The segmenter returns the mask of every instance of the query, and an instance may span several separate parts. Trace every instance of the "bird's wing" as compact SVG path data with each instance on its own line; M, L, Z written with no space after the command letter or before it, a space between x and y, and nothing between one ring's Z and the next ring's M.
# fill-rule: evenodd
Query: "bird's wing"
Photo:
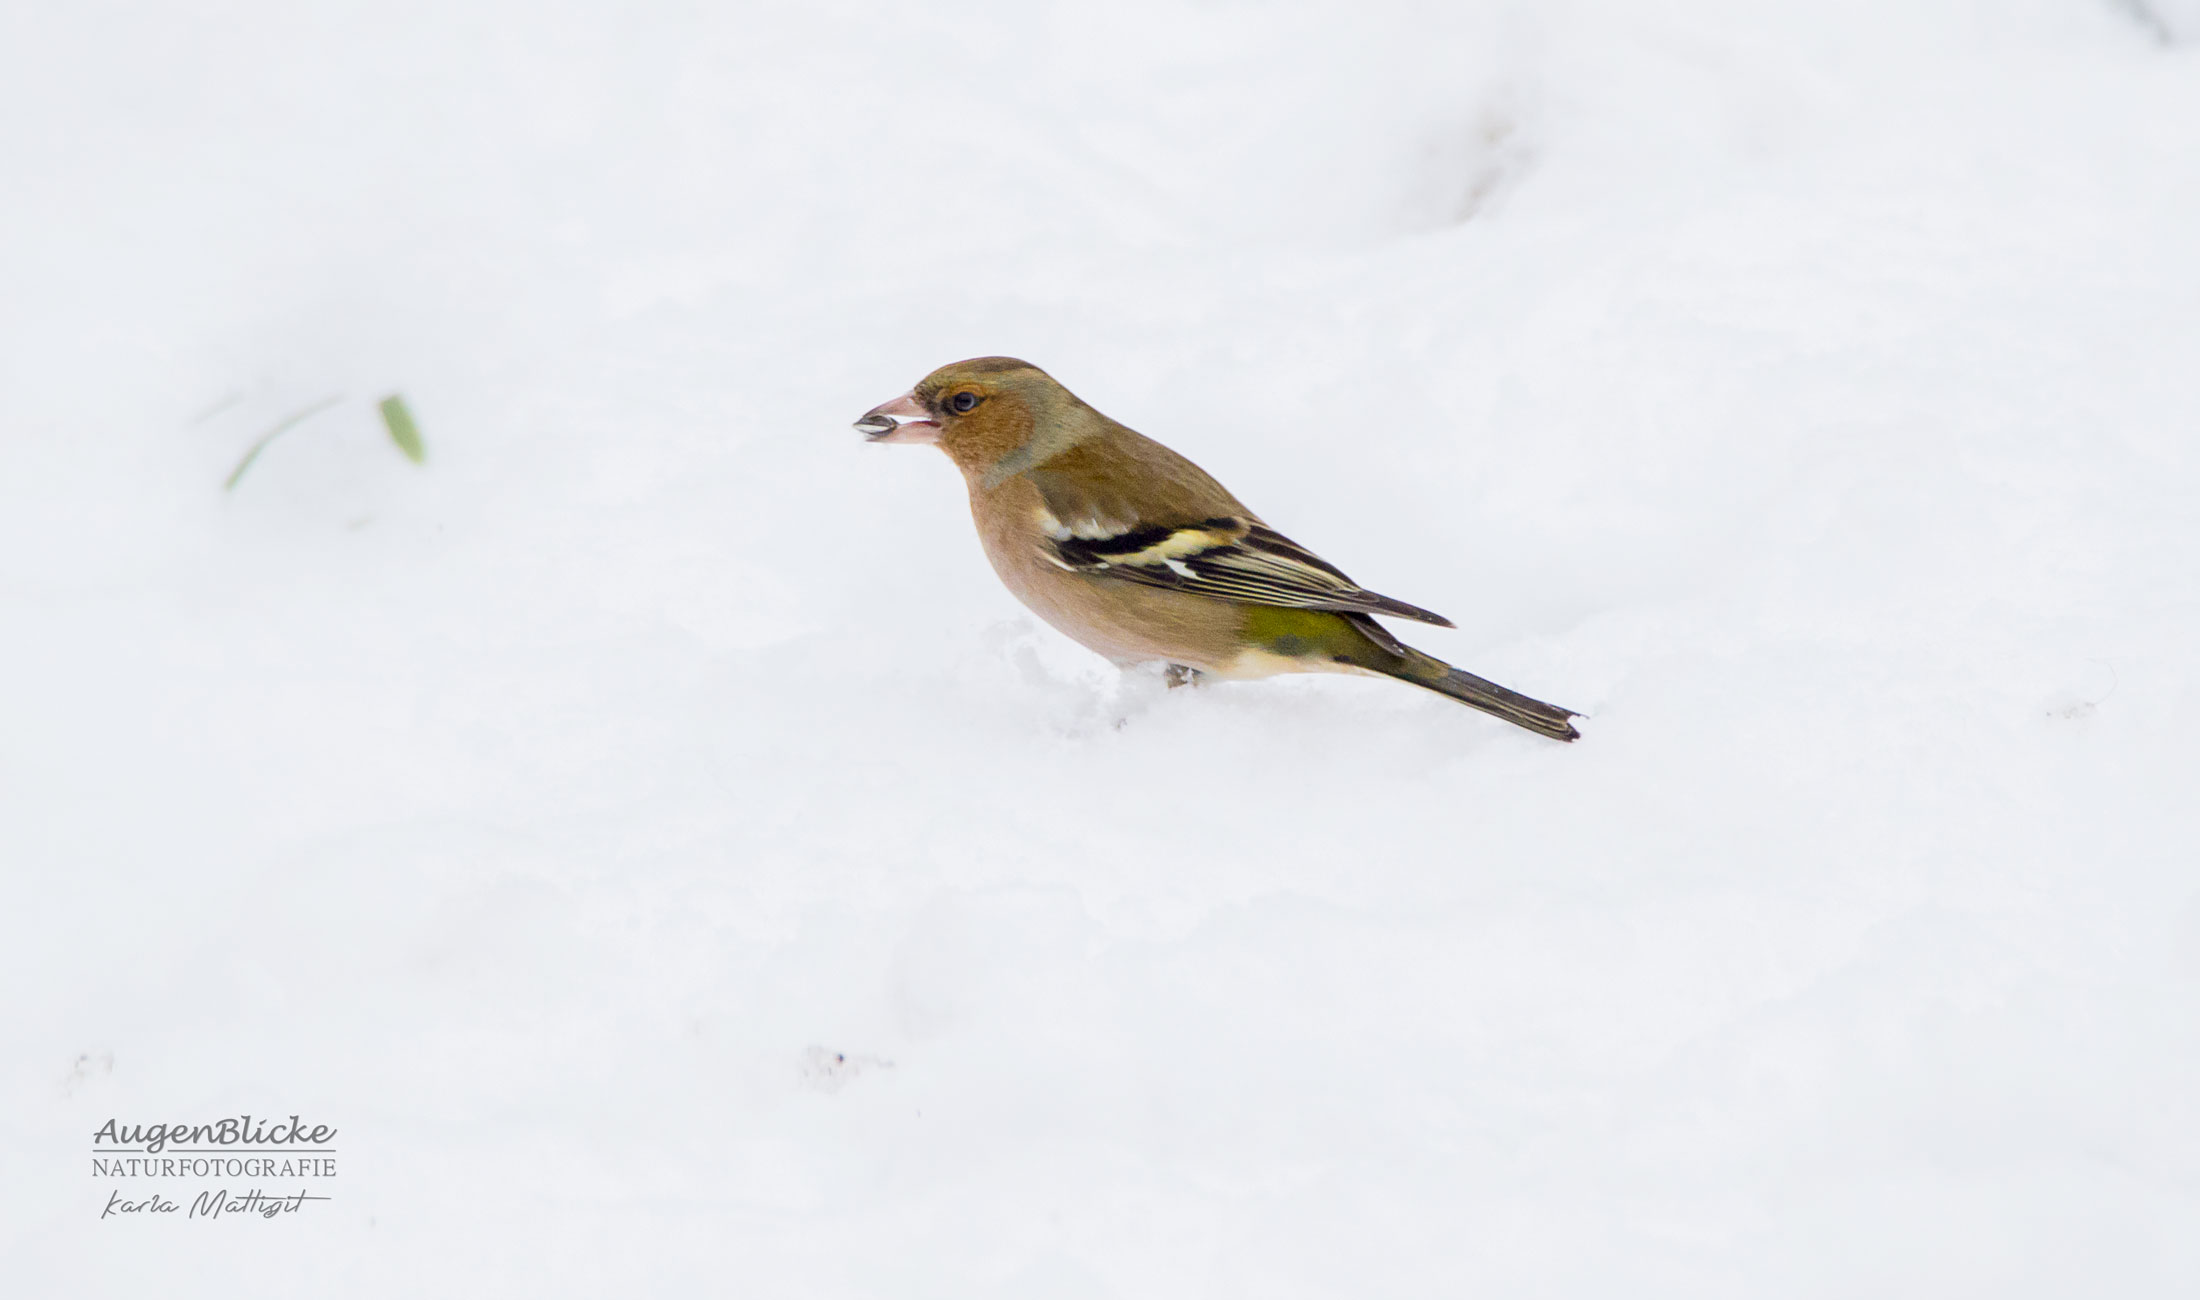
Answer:
M1451 628L1450 621L1430 611L1366 590L1325 560L1247 515L1224 515L1178 525L1144 524L1122 525L1088 515L1068 524L1050 513L1044 520L1043 558L1065 570L1188 592L1229 602L1396 616Z

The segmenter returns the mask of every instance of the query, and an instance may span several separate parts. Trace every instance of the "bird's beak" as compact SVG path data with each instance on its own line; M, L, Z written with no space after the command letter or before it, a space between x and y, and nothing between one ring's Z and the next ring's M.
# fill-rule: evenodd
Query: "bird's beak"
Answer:
M881 443L936 443L941 431L938 421L918 402L912 391L874 408L854 424L855 429L865 434L870 441Z

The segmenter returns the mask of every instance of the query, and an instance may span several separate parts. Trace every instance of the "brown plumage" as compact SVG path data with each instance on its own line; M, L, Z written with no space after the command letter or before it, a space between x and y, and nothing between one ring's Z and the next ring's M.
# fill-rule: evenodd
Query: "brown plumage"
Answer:
M983 550L1002 580L1021 601L1063 633L1123 666L1156 661L1222 677L1260 677L1288 671L1368 672L1409 681L1553 738L1574 740L1573 712L1531 699L1456 669L1399 642L1371 616L1379 614L1451 627L1440 615L1361 587L1339 570L1275 531L1193 462L1096 411L1033 365L995 356L943 366L902 397L873 409L856 426L878 442L935 442L963 473Z

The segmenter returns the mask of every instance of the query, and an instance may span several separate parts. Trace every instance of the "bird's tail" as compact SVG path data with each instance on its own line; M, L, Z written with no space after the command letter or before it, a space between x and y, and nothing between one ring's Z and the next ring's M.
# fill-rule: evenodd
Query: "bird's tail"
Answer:
M1409 647L1402 647L1403 655L1368 666L1397 679L1415 684L1537 733L1561 741L1573 741L1580 735L1569 719L1579 716L1572 711L1528 697L1466 672Z
M1580 736L1569 720L1579 715L1570 710L1539 701L1463 671L1402 643L1366 612L1319 611L1295 607L1248 605L1243 633L1253 645L1275 654L1315 661L1302 671L1336 670L1340 666L1371 671L1428 689L1531 731L1561 741L1573 741Z

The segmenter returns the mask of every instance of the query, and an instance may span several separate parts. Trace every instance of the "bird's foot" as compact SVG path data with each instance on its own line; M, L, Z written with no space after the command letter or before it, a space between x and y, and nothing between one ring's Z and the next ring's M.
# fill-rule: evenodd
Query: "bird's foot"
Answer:
M1182 687L1203 685L1206 675L1200 670L1181 664L1169 663L1163 671L1163 680L1167 688L1172 690Z
M1122 673L1112 701L1116 716L1114 726L1119 730L1158 704L1164 696L1180 687L1201 684L1207 675L1188 666L1158 661L1119 663Z

